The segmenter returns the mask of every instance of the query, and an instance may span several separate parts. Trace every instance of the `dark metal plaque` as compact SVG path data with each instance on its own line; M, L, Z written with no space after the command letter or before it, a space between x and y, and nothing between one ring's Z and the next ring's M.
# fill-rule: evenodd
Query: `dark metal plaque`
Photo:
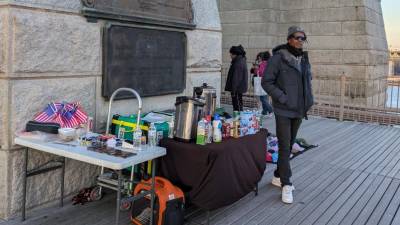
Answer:
M193 15L191 1L189 0L82 0L83 7L82 12L86 17L90 18L113 19L111 20L127 21L148 24L153 24L165 26L189 29L193 29L195 26L193 23Z
M119 24L108 24L105 28L104 33L103 72L102 95L108 99L116 89L123 87L133 88L142 96L156 96L182 92L185 88L186 74L186 37L184 32L136 27L127 26ZM134 96L129 93L120 93L115 99L133 98Z

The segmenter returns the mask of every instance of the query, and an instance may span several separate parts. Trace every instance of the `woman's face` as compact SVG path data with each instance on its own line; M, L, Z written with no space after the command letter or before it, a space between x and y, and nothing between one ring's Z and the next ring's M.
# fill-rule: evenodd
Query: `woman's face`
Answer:
M231 60L232 59L233 59L237 56L234 54L230 53Z

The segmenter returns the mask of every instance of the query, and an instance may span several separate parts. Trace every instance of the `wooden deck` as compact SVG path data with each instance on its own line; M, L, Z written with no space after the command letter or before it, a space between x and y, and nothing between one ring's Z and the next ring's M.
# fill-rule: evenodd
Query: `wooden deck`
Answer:
M280 202L280 189L269 184L275 165L268 164L266 172L259 186L259 195L249 194L234 204L211 212L210 224L233 224L237 225L268 224L274 225L289 224L317 225L328 224L400 224L400 128L353 122L338 122L334 120L312 118L303 124L298 136L305 138L309 143L321 145L301 155L292 160L293 182L296 188L294 192L295 203L288 205ZM22 223L17 220L0 223L2 225L30 224L35 225L82 225L93 224L98 225L113 224L115 211L114 199L110 196L99 202L92 203L82 206L74 206L68 205L61 209L56 206L51 208L34 212L28 212L28 220ZM188 218L187 224L193 225L206 222L206 213L201 211L194 211ZM272 119L267 119L267 127L274 132L274 124ZM125 224L129 224L126 212L123 216Z

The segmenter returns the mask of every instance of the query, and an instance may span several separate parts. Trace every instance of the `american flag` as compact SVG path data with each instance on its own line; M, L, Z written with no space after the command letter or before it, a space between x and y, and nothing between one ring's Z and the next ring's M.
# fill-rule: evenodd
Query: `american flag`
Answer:
M79 102L71 103L57 103L53 102L48 104L46 108L35 116L34 120L38 122L52 122L60 124L61 127L76 127L87 122L88 117L86 113L82 109Z

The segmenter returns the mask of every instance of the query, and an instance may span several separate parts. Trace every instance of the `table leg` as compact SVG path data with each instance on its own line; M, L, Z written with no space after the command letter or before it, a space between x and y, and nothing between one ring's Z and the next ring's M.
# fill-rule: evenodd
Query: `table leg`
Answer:
M60 182L61 188L60 204L60 207L63 207L63 203L64 191L64 186L65 170L65 157L62 157L62 165L61 180L61 184Z
M122 177L122 170L118 170L118 183L117 198L116 215L116 225L120 224L119 223L120 210L121 196Z
M28 156L28 152L29 148L25 148L24 152L25 154L24 162L23 179L23 189L22 208L22 221L25 221L26 200L26 192L27 180L27 176L28 170L27 172Z
M151 189L151 211L150 224L153 224L154 214L154 208L155 192L155 171L156 167L155 164L155 160L152 160L152 172Z

